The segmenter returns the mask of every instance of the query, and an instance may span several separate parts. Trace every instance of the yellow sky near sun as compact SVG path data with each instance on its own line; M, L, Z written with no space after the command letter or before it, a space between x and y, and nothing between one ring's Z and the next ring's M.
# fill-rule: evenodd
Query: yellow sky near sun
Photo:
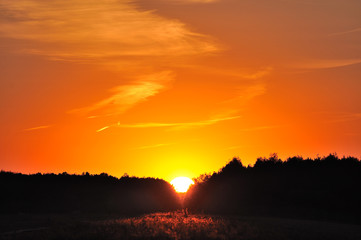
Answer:
M0 124L0 169L22 172L62 172L79 173L87 171L94 173L106 172L116 176L129 175L158 177L170 180L177 176L196 177L202 173L216 171L234 156L239 156L245 165L254 163L257 157L276 152L283 158L294 155L313 156L336 152L340 155L360 156L361 138L361 67L361 2L354 0L316 0L312 1L278 0L243 1L235 0L77 0L73 1L5 0L0 3L0 104L1 113Z

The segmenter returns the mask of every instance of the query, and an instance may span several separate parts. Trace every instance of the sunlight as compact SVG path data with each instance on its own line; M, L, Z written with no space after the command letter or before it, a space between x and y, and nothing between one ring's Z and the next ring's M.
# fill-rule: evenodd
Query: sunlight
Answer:
M171 184L177 192L181 192L182 193L187 192L188 188L189 190L190 185L194 184L194 183L190 178L186 177L177 177L170 182Z

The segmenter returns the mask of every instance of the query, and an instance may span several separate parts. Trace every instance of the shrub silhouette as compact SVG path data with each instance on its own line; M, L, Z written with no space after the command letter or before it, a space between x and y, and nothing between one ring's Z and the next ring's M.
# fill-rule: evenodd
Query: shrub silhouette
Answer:
M218 172L202 178L206 181L198 181L190 189L185 200L186 207L193 211L215 213L290 217L314 219L336 220L357 223L360 219L360 204L361 200L359 195L360 183L360 160L353 157L344 157L340 160L335 153L322 158L310 159L304 159L299 156L291 157L284 161L278 158L277 154L271 154L269 158L258 158L253 167L243 167L240 159L235 158Z

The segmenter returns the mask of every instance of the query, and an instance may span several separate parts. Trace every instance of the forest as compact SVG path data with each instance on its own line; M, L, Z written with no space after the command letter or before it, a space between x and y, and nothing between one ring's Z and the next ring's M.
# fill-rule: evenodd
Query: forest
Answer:
M115 177L103 173L99 175L92 175L88 173L84 173L81 175L71 175L67 173L55 174L43 174L39 173L30 175L2 171L0 174L0 187L1 191L0 206L0 213L96 213L106 214L115 213L129 215L139 214L162 211L171 211L180 208L180 203L177 194L169 183L160 179L130 177L126 175L119 179Z
M234 214L252 216L266 216L337 221L359 223L361 214L360 205L361 200L359 192L361 188L360 174L361 166L360 160L354 157L344 157L340 159L336 154L331 154L325 157L313 159L304 159L299 156L291 157L284 161L278 158L277 154L271 154L269 158L258 158L254 166L244 167L240 159L235 158L218 172L210 175L203 175L196 179L196 183L188 192L185 204L188 208L198 212L205 212L221 214Z
M244 166L239 158L235 158L217 172L210 174L204 174L195 179L195 183L188 191L183 202L170 184L162 179L130 177L126 175L118 179L105 173L96 176L86 173L79 175L65 173L57 174L25 174L0 171L0 187L1 191L0 206L0 214L22 213L92 213L134 215L156 212L168 212L187 208L189 213L253 216L265 216L304 219L312 219L352 223L359 223L360 219L360 159L353 157L344 157L340 158L335 154L313 159L304 159L298 156L282 160L278 158L277 154L272 154L267 158L258 158L253 166Z

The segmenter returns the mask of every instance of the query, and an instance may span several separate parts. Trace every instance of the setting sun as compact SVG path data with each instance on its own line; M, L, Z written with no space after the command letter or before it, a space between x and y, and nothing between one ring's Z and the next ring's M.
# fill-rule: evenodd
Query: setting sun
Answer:
M174 189L178 192L183 192L181 193L187 192L188 188L189 190L190 185L194 184L194 183L190 178L186 177L178 177L174 179L170 182L173 185Z

